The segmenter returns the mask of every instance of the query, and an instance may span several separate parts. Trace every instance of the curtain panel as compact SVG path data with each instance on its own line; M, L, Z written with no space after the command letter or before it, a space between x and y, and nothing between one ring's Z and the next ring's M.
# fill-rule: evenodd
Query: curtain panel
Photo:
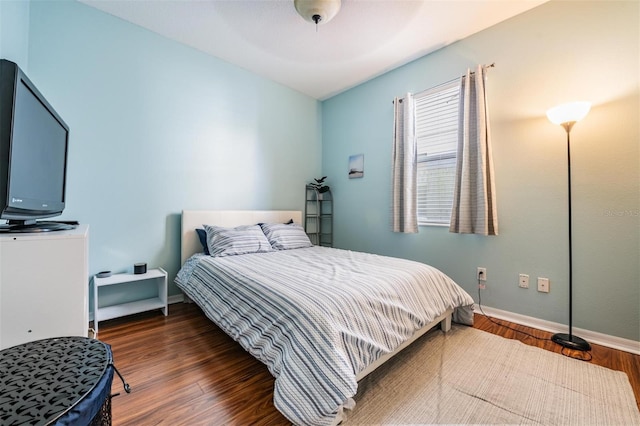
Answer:
M451 220L449 232L486 235L498 235L498 226L494 170L493 165L490 132L488 106L485 88L486 76L486 69L479 65L475 72L467 71L466 75L462 77L460 98L457 161L455 187Z
M394 124L392 166L392 232L418 233L417 206L417 153L415 135L414 100L412 94L407 93L404 98L394 98Z

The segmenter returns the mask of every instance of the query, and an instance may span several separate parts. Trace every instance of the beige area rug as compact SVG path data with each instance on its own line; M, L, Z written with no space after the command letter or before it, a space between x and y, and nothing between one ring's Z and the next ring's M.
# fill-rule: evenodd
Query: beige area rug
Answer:
M626 374L573 359L475 329L454 324L449 333L431 332L400 353L360 382L354 411L346 412L345 425L459 424L527 424L562 425L640 425L640 416L630 384Z

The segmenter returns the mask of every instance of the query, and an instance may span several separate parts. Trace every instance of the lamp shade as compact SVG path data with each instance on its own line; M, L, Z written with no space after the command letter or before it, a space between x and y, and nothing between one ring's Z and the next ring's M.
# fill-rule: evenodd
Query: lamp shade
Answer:
M590 102L571 102L554 107L548 110L546 114L550 121L555 124L560 124L579 121L587 115L591 106Z
M304 19L317 25L327 23L337 15L341 7L341 0L294 0L294 4L297 11Z

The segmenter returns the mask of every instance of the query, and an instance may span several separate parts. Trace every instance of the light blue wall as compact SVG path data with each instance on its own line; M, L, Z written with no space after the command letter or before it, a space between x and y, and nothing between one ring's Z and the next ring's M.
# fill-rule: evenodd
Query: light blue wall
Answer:
M0 1L0 58L10 60L18 64L26 72L28 68L28 55L29 13L30 5L29 1L11 0Z
M568 2L552 1L438 51L323 102L323 175L327 175L335 198L335 246L413 259L430 263L446 272L477 299L475 275L477 265L487 267L488 285L481 298L484 305L566 325L568 318L568 247L567 228L566 135L563 129L550 123L545 116L546 109L567 101L586 100L593 102L591 113L572 130L574 237L574 327L640 341L640 268L639 75L639 2ZM418 235L393 234L390 230L390 192L393 97L419 91L462 75L467 67L494 62L497 66L489 71L488 86L498 200L500 236L490 237L450 234L446 228L421 227ZM365 158L365 178L348 180L348 156L363 153ZM536 292L536 277L548 277L552 281L550 294ZM518 288L518 273L530 274L530 289Z
M320 173L321 159L320 103L309 97L80 3L72 1L33 1L31 5L29 31L29 76L71 127L70 138L66 217L90 225L90 274L103 270L131 271L134 262L147 262L150 267L164 267L169 273L171 294L180 293L172 282L180 262L180 214L183 209L303 209L304 184ZM136 298L137 294L107 295L114 300Z
M328 175L336 200L336 246L422 260L443 269L475 296L475 266L487 266L489 282L482 303L493 307L561 323L567 318L566 166L564 130L547 122L543 111L561 102L582 99L594 101L592 112L572 132L574 223L574 326L640 341L640 217L638 53L638 2L551 2L416 61L324 102L321 109L317 101L216 59L163 38L80 3L68 1L4 2L0 2L0 55L18 62L72 127L66 217L90 224L90 274L106 269L123 272L139 261L168 269L171 281L179 266L179 216L181 209L303 209L301 186L322 173ZM422 227L419 235L396 235L389 231L390 170L392 98L408 91L418 91L460 75L469 65L496 62L489 79L501 236L490 238L449 234L445 228ZM365 153L365 178L347 180L348 155ZM537 275L551 278L551 294L541 294L533 289ZM524 291L516 286L519 272L530 274L533 287Z

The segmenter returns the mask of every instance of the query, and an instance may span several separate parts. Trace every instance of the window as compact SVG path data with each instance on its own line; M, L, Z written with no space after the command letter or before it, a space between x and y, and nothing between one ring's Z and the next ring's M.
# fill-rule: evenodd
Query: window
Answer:
M417 154L417 211L419 225L435 225L448 226L450 222L455 181L458 130L458 117L460 81L456 80L415 95L415 110Z

